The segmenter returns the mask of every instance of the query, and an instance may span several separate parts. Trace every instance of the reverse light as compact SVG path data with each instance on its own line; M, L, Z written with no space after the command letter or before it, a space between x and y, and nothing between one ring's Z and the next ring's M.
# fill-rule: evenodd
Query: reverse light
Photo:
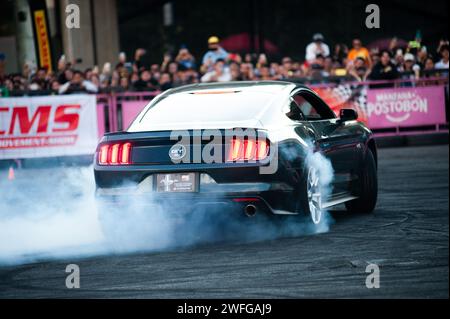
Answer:
M259 161L267 158L269 151L269 145L267 139L247 139L236 137L231 140L228 156L228 162L243 161L250 161L254 160Z
M98 165L127 165L131 164L131 150L132 148L131 143L119 143L105 144L100 147L98 155Z

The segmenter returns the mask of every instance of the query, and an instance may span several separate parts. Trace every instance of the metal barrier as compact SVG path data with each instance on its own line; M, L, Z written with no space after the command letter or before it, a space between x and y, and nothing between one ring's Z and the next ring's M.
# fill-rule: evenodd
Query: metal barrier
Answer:
M97 95L97 116L99 137L103 136L104 133L126 130L127 128L139 113L154 97L161 92L155 91L153 92L133 92L121 93L101 94Z

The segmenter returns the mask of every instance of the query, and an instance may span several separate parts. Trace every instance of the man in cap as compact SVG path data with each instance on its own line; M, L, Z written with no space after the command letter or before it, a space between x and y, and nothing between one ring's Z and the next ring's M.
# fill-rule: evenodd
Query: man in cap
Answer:
M353 63L357 58L363 58L363 59L369 68L372 66L372 63L370 55L369 50L362 45L362 41L358 38L354 38L352 42L352 48L349 52L347 57L348 61Z
M220 41L218 37L216 36L211 36L208 40L208 46L209 50L207 51L203 57L201 70L204 74L205 73L212 70L214 66L214 65L218 60L222 60L226 61L228 57L228 52L223 49L220 45Z
M414 62L416 62L414 55L411 53L406 53L404 56L403 71L409 72L410 71L415 71L413 72L420 71L420 66Z
M313 35L313 42L309 44L306 48L306 59L308 63L312 64L315 60L317 56L322 56L325 58L329 56L330 52L329 47L328 45L324 43L324 38L322 34L321 33L317 33Z
M398 67L398 70L401 74L401 78L406 80L410 80L419 79L420 75L421 68L420 67L416 62L414 55L409 52L404 55L404 56L402 65ZM411 86L412 84L408 82L404 83L402 83L402 86Z

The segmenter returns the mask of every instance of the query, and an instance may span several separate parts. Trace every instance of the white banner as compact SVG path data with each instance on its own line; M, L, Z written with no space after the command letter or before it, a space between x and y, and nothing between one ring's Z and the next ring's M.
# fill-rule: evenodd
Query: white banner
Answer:
M62 96L20 97L16 98L0 98L0 159L13 159L81 155L94 154L98 139L98 134L96 108L96 95L68 95Z

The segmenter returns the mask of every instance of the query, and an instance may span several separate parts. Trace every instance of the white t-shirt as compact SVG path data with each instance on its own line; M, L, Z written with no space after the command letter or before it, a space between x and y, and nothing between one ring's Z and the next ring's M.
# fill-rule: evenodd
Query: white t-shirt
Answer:
M435 64L435 69L449 69L449 62L448 60L446 64L442 59L440 62L439 60L439 62Z
M330 51L328 45L324 43L320 43L319 47L316 42L312 42L306 47L306 55L305 57L308 62L311 62L315 60L318 54L322 54L324 57L328 57L330 55Z
M220 76L217 76L216 71L213 70L213 71L208 72L202 76L201 81L202 82L210 82L214 81L221 82L227 82L232 80L231 75L228 68L225 68Z

